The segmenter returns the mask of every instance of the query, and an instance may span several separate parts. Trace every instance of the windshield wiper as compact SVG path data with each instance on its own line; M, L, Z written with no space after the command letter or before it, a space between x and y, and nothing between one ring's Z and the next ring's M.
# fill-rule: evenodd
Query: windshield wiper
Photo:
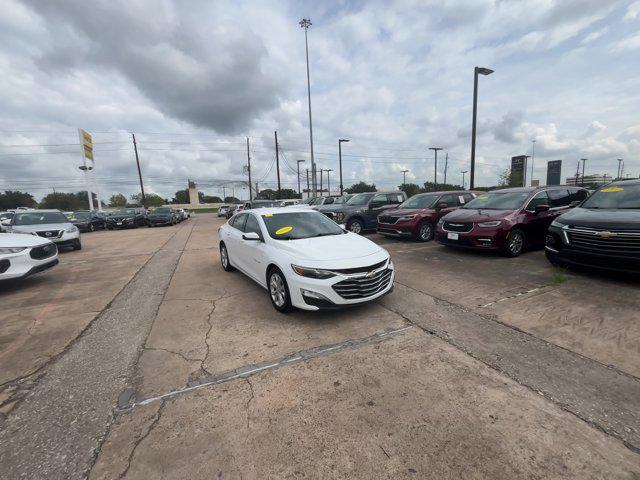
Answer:
M334 233L319 233L307 238L321 237L324 236L340 235L344 233L345 232L336 232Z

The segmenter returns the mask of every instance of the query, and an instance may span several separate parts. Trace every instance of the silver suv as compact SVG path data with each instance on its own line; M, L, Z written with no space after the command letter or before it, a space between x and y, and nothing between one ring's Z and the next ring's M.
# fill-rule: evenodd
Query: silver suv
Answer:
M73 225L61 211L57 210L34 210L17 210L10 223L2 222L9 232L16 233L33 234L47 239L55 243L58 248L69 247L79 251L81 247L80 233L77 227Z

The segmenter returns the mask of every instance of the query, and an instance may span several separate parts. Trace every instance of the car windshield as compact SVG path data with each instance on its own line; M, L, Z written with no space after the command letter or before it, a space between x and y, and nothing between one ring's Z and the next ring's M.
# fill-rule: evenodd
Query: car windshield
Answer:
M154 210L153 213L158 214L166 214L171 213L171 209L169 208L158 208Z
M323 199L322 197L314 197L307 203L310 205L322 205Z
M68 219L60 212L30 212L28 213L16 213L14 220L14 225L27 225L50 224L68 223Z
M321 213L314 211L308 212L301 212L270 214L263 214L262 217L268 232L271 237L277 240L293 240L325 236L346 234L336 223Z
M136 214L136 210L134 209L121 209L117 211L113 214L120 215L131 215Z
M600 209L640 209L640 184L630 185L618 184L603 188L597 191L584 202L581 206L583 208Z
M508 210L514 210L521 207L529 196L530 192L528 191L520 191L516 192L497 192L481 194L461 208L466 209L485 209Z
M346 203L348 205L362 205L367 204L369 200L373 197L374 193L361 193L363 194L358 194L349 199Z
M433 207L440 195L417 195L410 198L401 204L396 208L400 209L424 209Z
M86 220L90 218L90 214L87 212L73 212L72 217L79 220Z

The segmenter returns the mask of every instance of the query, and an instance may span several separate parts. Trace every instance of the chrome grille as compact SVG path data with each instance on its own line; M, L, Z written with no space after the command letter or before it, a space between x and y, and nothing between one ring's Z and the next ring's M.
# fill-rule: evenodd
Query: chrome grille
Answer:
M451 222L444 221L443 228L445 231L466 233L471 231L473 228L473 223Z
M30 252L31 258L39 260L47 258L55 255L57 251L57 248L55 244L51 243L46 245L41 246L32 248Z
M332 287L342 298L349 299L360 299L369 297L377 294L387 288L390 282L393 270L385 269L375 273L372 277L361 276L363 277L352 278L336 283Z
M379 216L378 219L379 223L390 224L394 224L398 221L400 217L396 216Z
M37 231L36 234L41 237L48 238L60 238L62 235L63 231L61 230L50 230L48 231Z
M577 228L570 228L565 230L568 236L569 244L577 248L598 252L607 253L621 253L625 252L629 253L640 254L640 230L611 230L579 227Z

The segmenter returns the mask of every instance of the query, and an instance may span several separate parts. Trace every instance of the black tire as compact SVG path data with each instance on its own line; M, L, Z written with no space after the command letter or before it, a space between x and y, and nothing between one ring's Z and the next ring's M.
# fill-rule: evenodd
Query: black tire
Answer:
M95 225L92 223L90 223L89 226L89 230L92 232L96 231L95 230Z
M419 223L417 231L416 240L423 242L427 242L432 240L434 236L434 227L428 220L424 220Z
M267 283L269 294L273 307L278 311L282 313L287 313L293 310L288 285L285 276L278 267L272 267L267 274Z
M355 219L350 219L347 223L346 227L350 232L358 234L362 234L364 230L364 225L363 221L359 218L353 218Z
M110 226L105 227L108 229L106 230L113 230L113 228L114 227Z
M524 233L521 229L517 228L513 228L508 234L503 248L503 254L508 257L516 257L520 255L524 251L526 243L526 237Z
M221 262L223 269L227 272L231 272L235 270L230 261L230 259L226 246L223 241L220 244L220 254Z
M75 241L73 246L73 250L81 250L82 248L81 242L79 239Z

